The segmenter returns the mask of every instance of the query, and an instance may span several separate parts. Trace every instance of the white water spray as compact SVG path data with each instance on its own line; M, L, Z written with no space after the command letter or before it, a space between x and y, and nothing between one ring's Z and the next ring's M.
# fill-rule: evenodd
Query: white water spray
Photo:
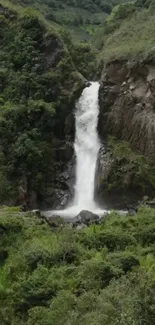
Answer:
M76 157L76 172L75 195L72 204L64 210L53 211L54 214L58 214L65 217L74 217L83 210L88 210L93 212L99 215L103 215L105 211L98 208L95 203L94 198L94 192L95 178L96 166L98 154L100 147L100 143L98 135L97 128L99 109L98 96L99 86L99 82L92 82L89 87L85 88L79 100L76 105L75 119L76 121L76 129L75 142L74 146Z
M76 157L76 176L75 193L74 206L77 206L80 211L84 209L87 210L91 210L91 211L95 209L94 194L95 175L96 167L98 152L100 148L100 142L98 137L97 128L99 109L98 100L99 82L93 82L90 87L85 88L76 106L76 111L75 115L76 123L76 130L75 145L74 145Z

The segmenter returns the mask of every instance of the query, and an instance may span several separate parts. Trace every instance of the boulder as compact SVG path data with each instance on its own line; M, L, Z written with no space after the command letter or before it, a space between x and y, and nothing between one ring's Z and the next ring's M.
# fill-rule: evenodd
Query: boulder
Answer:
M88 226L92 224L98 224L99 222L99 218L100 220L99 216L91 212L86 210L82 210L74 219L73 222L73 226L75 227L81 224L84 224Z
M87 79L85 82L85 87L90 87L91 85L91 81L90 83Z

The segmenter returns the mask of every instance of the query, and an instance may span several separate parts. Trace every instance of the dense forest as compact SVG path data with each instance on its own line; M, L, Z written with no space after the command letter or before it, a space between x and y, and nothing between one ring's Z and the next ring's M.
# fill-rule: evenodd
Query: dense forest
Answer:
M155 205L155 130L154 126L155 116L155 0L120 1L114 0L80 0L0 0L0 196L0 325L153 325L155 321ZM119 195L121 201L124 194L128 197L129 190L136 197L137 193L145 198L134 206L127 206L125 212L109 212L97 222L83 224L79 226L57 217L47 222L40 211L31 209L55 207L67 189L65 176L61 174L73 157L74 121L74 108L76 102L89 80L100 80L100 89L99 93L100 109L98 132L104 143L104 159L106 159L106 178L101 172L98 178L101 200L106 195Z
M12 4L16 5L20 5L24 7L30 6L40 11L48 22L53 25L54 28L64 27L68 29L72 34L75 41L83 39L88 40L92 37L92 35L98 26L101 25L106 16L109 15L115 5L121 3L121 0L113 0L109 1L101 0L94 1L90 0L84 1L74 1L70 0L65 1L59 0L60 1L50 0L43 1L37 0L30 1L28 0L11 0Z
M81 0L82 1L76 0L64 0L66 1L58 0L59 1L51 0L45 0L44 3L42 1L38 0L28 1L30 0L12 0L13 3L18 3L22 5L30 5L35 4L33 5L42 4L46 5L49 7L55 9L55 8L59 8L61 9L66 6L69 6L82 9L85 9L91 12L102 10L108 13L111 12L111 11L113 7L114 6L119 3L119 0L106 1L104 0L89 0L85 1Z
M83 9L87 10L91 12L104 11L104 12L109 14L112 10L112 8L122 2L124 2L126 1L116 0L107 1L103 0L86 0L88 1L80 0L82 1L76 0L64 0L66 1L58 0L59 1L51 0L46 0L43 2L39 0L31 0L33 1L27 0L11 0L11 2L15 4L19 4L25 6L30 6L32 5L37 6L38 4L42 6L46 6L53 9L61 9L67 7L65 6Z
M8 196L14 200L18 195L18 190L21 186L25 188L29 191L36 191L41 199L40 195L44 192L44 183L47 173L47 164L51 167L56 168L53 157L54 153L52 149L57 138L64 139L65 120L69 113L75 99L81 91L84 85L84 78L80 72L86 77L94 73L94 65L91 60L95 59L95 55L90 46L86 44L78 44L74 46L64 31L60 38L54 30L47 29L43 21L39 20L37 14L30 10L18 13L9 9L1 7L1 24L0 79L1 90L0 103L1 109L0 130L1 138L0 142L1 152L0 163L1 167L0 174L0 184L1 202L7 200ZM90 60L88 65L88 56Z

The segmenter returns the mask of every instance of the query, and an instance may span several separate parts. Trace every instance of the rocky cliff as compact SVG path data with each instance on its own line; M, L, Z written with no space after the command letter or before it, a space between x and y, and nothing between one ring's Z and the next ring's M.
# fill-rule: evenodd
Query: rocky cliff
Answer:
M99 189L99 195L103 200L103 196L108 195L115 194L117 201L119 197L139 197L147 193L153 196L155 187L154 178L155 145L155 65L151 62L144 61L139 63L120 61L114 61L107 64L102 73L100 91L99 95L100 101L99 133L102 139L108 139L109 136L115 136L115 143L108 145L109 149L108 154L102 158L103 152L100 156L100 168L98 185ZM108 169L102 166L105 158Z
M150 158L155 159L155 83L155 66L150 62L144 62L136 64L132 64L128 62L123 62L115 61L107 65L102 74L100 92L100 105L101 109L100 113L99 130L102 137L105 134L110 134L115 136L119 139L127 140L131 144L132 148L137 150L142 154Z

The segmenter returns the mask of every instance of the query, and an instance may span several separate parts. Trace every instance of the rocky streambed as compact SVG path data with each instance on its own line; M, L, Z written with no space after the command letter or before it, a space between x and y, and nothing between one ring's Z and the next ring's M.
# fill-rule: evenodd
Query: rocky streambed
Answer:
M74 228L80 229L91 226L92 225L102 224L104 223L106 219L113 210L108 210L99 215L87 210L82 210L79 214L74 217L70 218L69 216L61 217L61 212L56 214L52 211L48 211L32 210L31 213L42 219L42 221L46 223L51 227L57 228L61 225L62 227L65 223L70 224L70 226ZM137 205L129 205L123 210L114 210L114 211L119 213L120 214L126 215L126 217L135 215L138 213L138 209L143 206L145 207L149 207L155 209L155 198L151 200L146 196L144 197L143 197L142 201L139 201Z

